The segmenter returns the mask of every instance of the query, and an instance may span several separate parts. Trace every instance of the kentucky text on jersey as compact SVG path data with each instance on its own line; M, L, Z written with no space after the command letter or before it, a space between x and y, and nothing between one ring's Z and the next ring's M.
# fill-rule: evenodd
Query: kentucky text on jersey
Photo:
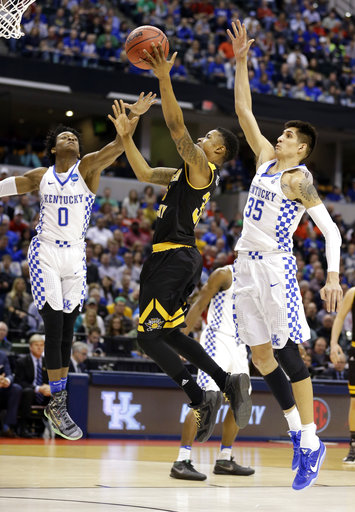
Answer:
M274 201L276 194L266 190L254 185L251 185L249 191L252 194L258 197L260 197L264 199Z
M45 203L60 204L60 205L65 204L74 204L81 203L83 202L84 194L72 195L60 195L48 194L44 194L43 196L43 200Z

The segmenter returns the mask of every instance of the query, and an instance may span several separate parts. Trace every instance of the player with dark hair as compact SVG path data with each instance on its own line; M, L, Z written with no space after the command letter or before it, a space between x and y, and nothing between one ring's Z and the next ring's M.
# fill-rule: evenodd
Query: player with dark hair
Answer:
M250 380L248 374L229 375L209 357L199 343L185 335L179 328L185 326L186 300L200 280L202 268L202 258L196 247L194 230L219 180L218 167L234 156L238 148L238 140L232 133L221 129L211 130L195 144L192 140L184 123L183 115L174 94L169 74L177 53L167 62L161 46L153 46L154 57L145 54L159 82L164 118L180 155L184 161L180 169L151 168L136 147L131 136L132 122L126 116L123 102L114 104L115 118L111 118L120 134L129 163L140 181L169 186L160 204L153 242L153 252L143 265L140 282L138 341L144 352L156 362L188 395L197 420L197 441L202 442L210 437L222 399L221 391L205 391L197 384L180 359L179 354L211 376L230 401L239 428L247 426L251 412L251 401L249 393Z
M86 275L85 236L90 218L91 210L99 184L101 172L115 161L123 152L123 147L118 134L115 140L98 151L81 157L81 146L77 131L68 127L60 126L47 137L47 150L53 164L48 168L42 167L28 171L22 176L7 178L0 183L0 197L39 191L41 197L39 222L36 228L37 235L31 241L28 258L33 299L44 321L45 339L45 358L52 398L45 410L45 415L50 421L55 432L66 439L75 440L82 437L82 431L69 416L66 405L67 397L66 384L73 337L74 323L82 307L86 291ZM129 107L134 120L131 125L132 133L136 127L138 116L146 112L155 100L155 95L141 93L137 102Z
M257 170L252 182L244 211L243 230L235 249L239 253L234 265L235 305L238 333L242 341L250 346L254 365L258 368L285 413L299 414L301 419L299 464L292 486L297 491L314 484L325 456L325 446L316 434L313 412L313 391L309 375L299 357L295 359L296 345L310 339L310 334L296 277L297 267L292 251L293 244L292 236L306 210L325 237L328 269L326 284L320 292L328 311L334 311L342 300L342 291L339 281L339 272L341 237L338 229L318 195L311 174L302 162L312 151L316 138L315 129L308 123L301 121L288 121L275 147L262 135L253 113L247 66L247 53L254 40L248 40L245 27L238 20L227 33L231 39L236 60L235 85L235 109L241 127L251 148L255 154ZM283 364L290 378L297 409L286 377L274 356L273 349L281 349L288 347L283 353Z
M81 135L78 131L73 128L61 124L54 129L55 130L50 130L47 135L45 142L45 147L46 155L51 165L54 165L56 161L56 154L51 150L55 147L57 138L60 134L65 132L69 132L76 136L78 142L79 150L79 154L82 154L83 150L82 144Z
M355 464L355 287L351 287L346 293L342 304L335 319L332 327L330 345L330 358L333 364L337 364L344 356L343 351L338 341L342 330L345 319L349 312L351 311L352 317L352 338L351 345L348 352L349 376L348 386L350 397L350 403L348 417L350 434L349 451L343 462L347 464Z

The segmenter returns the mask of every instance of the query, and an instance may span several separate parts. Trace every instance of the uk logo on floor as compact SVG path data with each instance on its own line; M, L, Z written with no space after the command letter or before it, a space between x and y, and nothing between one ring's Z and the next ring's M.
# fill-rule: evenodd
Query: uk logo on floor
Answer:
M135 419L136 414L140 413L142 408L142 404L132 404L133 396L133 392L117 392L119 403L114 403L116 399L116 391L101 391L101 398L103 402L103 410L104 414L111 417L108 426L109 430L143 430L145 427Z

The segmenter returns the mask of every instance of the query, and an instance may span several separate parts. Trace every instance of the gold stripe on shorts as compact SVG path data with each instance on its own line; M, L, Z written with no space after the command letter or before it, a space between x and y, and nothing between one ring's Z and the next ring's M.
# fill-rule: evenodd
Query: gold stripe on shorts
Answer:
M184 247L192 248L192 246L188 245L180 244L169 242L162 242L164 243L153 244L152 249L153 247L153 253L166 251L167 250L176 249Z

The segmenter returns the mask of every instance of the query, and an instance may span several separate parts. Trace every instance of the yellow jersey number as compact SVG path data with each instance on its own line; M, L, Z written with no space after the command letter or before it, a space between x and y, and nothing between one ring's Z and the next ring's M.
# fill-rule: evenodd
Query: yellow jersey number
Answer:
M202 203L200 208L197 208L193 211L192 216L194 226L196 226L200 219L211 196L210 192L207 192L202 198Z

